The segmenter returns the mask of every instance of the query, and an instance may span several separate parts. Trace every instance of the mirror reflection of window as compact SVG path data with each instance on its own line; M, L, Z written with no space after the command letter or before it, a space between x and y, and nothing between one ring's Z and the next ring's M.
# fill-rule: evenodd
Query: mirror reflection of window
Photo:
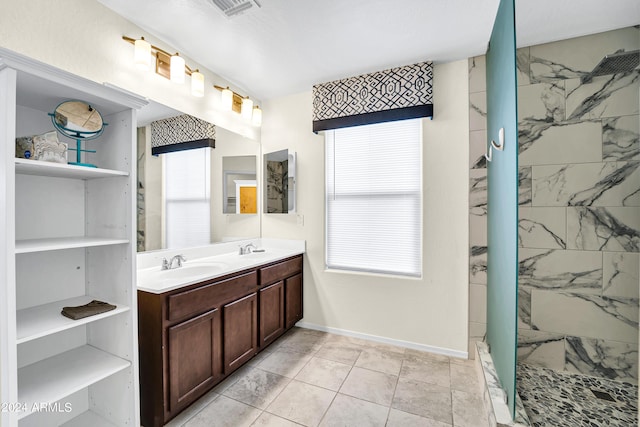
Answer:
M165 222L164 227L166 240L164 247L169 248L179 248L206 245L210 243L211 237L211 208L210 171L211 163L210 148L200 148L163 154L164 162Z

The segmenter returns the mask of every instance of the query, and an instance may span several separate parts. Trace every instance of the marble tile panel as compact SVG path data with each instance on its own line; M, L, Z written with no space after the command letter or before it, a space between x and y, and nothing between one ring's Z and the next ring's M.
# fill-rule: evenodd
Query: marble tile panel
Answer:
M438 421L431 418L427 418L412 414L392 408L389 414L386 426L389 427L409 427L407 426L416 427L450 427L451 424Z
M595 77L590 83L581 83L580 79L566 80L566 97L567 120L581 120L632 115L636 115L640 112L638 95L640 76L640 69L633 72Z
M264 411L256 420L252 425L252 427L297 427L300 425L293 422L269 413Z
M469 322L486 323L486 311L487 305L486 301L487 295L487 289L486 285L469 284Z
M536 165L551 165L576 163L602 162L602 126L601 121L564 122L558 123L534 119L524 119L519 122L519 166Z
M519 330L522 329L531 329L531 288L518 284L518 322L517 326Z
M240 427L249 426L256 420L261 413L261 410L255 408L224 396L220 396L212 402L196 415L184 424L185 427L226 427L231 425Z
M634 207L567 207L567 249L575 249L609 251L640 252L640 208Z
M364 347L358 345L352 344L347 341L343 342L339 341L333 342L334 341L324 344L314 356L342 363L350 365L353 365L360 355L360 354Z
M518 329L518 341L517 358L518 362L544 367L557 370L564 370L565 366L565 342L563 334L552 333L530 330L524 330Z
M453 424L457 427L489 427L488 423L480 421L486 419L483 402L481 396L476 393L470 393L458 390L452 390L452 406Z
M639 29L632 27L612 31L532 46L530 48L531 78L532 82L548 81L562 79L578 78L590 73L603 57L614 53L620 49L631 51L638 49Z
M525 118L538 120L542 120L548 122L561 122L565 120L565 90L563 81L558 81L551 83L541 83L523 86L518 88L518 121L520 122Z
M487 216L469 215L469 244L472 246L487 246Z
M486 157L484 157L487 147L487 130L476 130L469 133L470 146L469 147L469 164L471 169L483 169L487 167Z
M518 234L519 246L524 248L559 249L566 249L566 212L565 208L555 207L520 207L519 210Z
M640 253L618 252L603 252L603 295L617 297L615 296L639 299L640 267Z
M405 358L400 373L400 377L403 378L437 385L443 387L450 388L450 361L430 360L423 358L410 356Z
M519 261L519 286L524 286L536 289L559 290L584 293L601 294L603 277L602 254L597 251L588 251L546 250L522 248L518 253Z
M293 379L267 409L267 412L307 426L317 426L336 395L335 392L294 380Z
M486 215L487 211L487 169L472 169L469 173L469 178L470 182L469 187L469 206L471 215Z
M393 398L394 392L398 378L397 376L355 367L354 366L340 389L340 393L382 405L389 406Z
M518 86L525 86L531 84L530 77L530 47L525 47L516 50L517 79Z
M627 116L602 119L603 133L603 161L629 160L640 160L640 115Z
M260 369L277 374L290 378L294 378L312 357L310 354L306 354L287 351L281 351L279 350L274 352L256 366Z
M240 380L223 392L223 395L233 399L261 409L265 409L285 387L290 381L290 379L279 375L258 369L252 369L247 375L243 376Z
M320 424L321 427L363 426L372 427L380 426L381 427L385 426L389 409L387 406L383 406L341 394L338 394L335 398L325 415Z
M486 92L486 57L483 55L469 58L469 93Z
M313 357L305 366L295 378L296 380L328 389L334 391L338 391L351 369L351 365L346 364L316 357Z
M519 181L518 185L519 203L520 206L531 206L532 202L532 168L525 166L523 167L519 167Z
M540 290L532 290L532 328L549 332L562 333L570 335L633 343L638 343L638 300L621 298L605 297L593 295Z
M635 161L631 162L616 162L537 166L532 166L533 200L533 206L640 206L640 162Z
M399 375L403 359L403 354L383 350L371 349L364 349L355 363L355 366L362 368L394 375Z
M477 284L487 284L487 246L472 246L470 249L470 282Z
M481 92L471 93L469 96L470 109L469 116L469 130L472 131L483 130L487 129L486 122L486 113L487 109L486 104L486 92Z
M638 376L638 347L636 343L632 344L614 341L568 336L566 340L566 370L588 375L637 384Z

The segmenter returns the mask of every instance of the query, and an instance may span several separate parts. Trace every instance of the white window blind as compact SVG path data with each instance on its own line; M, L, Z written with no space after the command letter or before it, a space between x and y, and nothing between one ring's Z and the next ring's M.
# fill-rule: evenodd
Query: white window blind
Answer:
M211 242L210 215L210 148L200 148L173 152L164 154L165 180L165 204L166 220L165 224L166 248L179 248L206 245Z
M422 128L420 118L333 130L325 132L326 148L326 259L327 268L413 276L421 276L421 196L422 192L421 141Z

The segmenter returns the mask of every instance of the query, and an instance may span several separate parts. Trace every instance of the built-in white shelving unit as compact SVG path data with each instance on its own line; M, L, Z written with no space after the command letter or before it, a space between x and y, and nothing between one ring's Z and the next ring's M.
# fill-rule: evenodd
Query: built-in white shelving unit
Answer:
M13 404L11 408L0 413L0 423L3 427L58 426L139 426L139 405L135 252L136 157L135 152L136 112L146 101L130 94L87 80L0 48L0 224L6 224L0 231L0 402ZM108 125L99 139L87 143L97 153L85 153L83 161L94 164L96 168L15 158L15 137L39 134L54 130L49 115L62 101L83 100L101 113ZM115 305L116 309L76 321L61 315L62 307L83 305L95 299ZM74 147L75 142L59 135L59 139Z

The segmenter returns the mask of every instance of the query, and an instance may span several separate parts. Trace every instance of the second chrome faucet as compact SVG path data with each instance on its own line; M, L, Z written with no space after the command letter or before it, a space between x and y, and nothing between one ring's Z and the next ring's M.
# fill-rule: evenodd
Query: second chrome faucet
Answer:
M162 263L162 270L169 270L174 268L178 268L182 266L182 263L186 261L186 259L184 255L178 254L171 258L170 262L165 258L163 258ZM174 261L177 261L177 265L176 267L172 266L174 265Z

